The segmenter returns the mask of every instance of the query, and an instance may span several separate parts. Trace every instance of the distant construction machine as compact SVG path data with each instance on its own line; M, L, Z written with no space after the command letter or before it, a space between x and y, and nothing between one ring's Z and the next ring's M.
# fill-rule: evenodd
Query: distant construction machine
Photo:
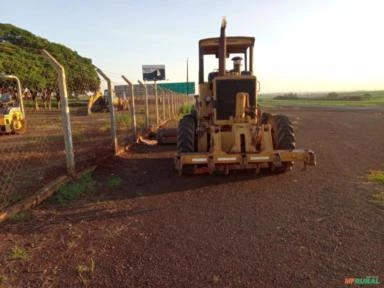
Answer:
M177 153L175 160L175 167L179 174L206 172L212 174L215 170L220 170L227 174L232 170L254 169L258 174L263 167L276 172L284 172L291 169L294 162L299 161L304 162L304 169L308 165L316 166L315 154L312 150L295 148L295 137L292 125L289 119L283 115L272 115L268 113L262 113L257 105L257 94L260 86L254 74L253 63L253 52L255 37L225 37L226 21L224 17L221 27L220 37L204 39L199 41L199 94L196 98L196 103L192 112L181 119L178 126ZM219 70L208 74L208 80L204 79L204 55L214 55L218 58ZM231 54L236 57L232 58L234 65L233 70L226 70L226 60ZM241 72L242 60L241 56L245 57L245 69Z
M108 95L108 90L104 90L104 94L99 90L97 90L93 95L89 96L87 107L87 114L89 115L95 112L109 112ZM116 109L120 111L121 110L128 110L128 100L126 99L122 99L119 97L114 97L113 104Z
M16 76L1 74L0 72L0 80L5 83L0 92L0 134L22 134L26 132L26 125L25 112L21 90L21 86L20 81ZM7 89L3 87L8 86Z

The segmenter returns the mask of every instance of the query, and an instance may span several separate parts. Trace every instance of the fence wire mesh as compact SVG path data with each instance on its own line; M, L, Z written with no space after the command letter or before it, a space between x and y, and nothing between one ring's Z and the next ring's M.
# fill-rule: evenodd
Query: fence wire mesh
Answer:
M76 169L78 171L82 170L113 154L113 150L111 136L111 125L110 116L108 112L108 107L102 100L104 96L101 91L89 92L91 91L86 91L85 87L88 87L87 83L84 83L84 93L70 95L69 101L70 105L70 115L72 135L73 146ZM93 101L95 105L89 105Z
M0 210L24 198L33 194L38 188L59 176L66 173L66 165L64 143L61 114L57 107L59 102L56 99L57 87L57 83L48 83L50 91L24 90L24 101L26 122L27 128L24 134L20 135L4 132L0 137ZM13 110L18 110L18 104L2 101L1 104L3 110L0 116L3 120L9 117L13 118L14 113ZM3 89L1 94L4 98L7 92L3 88L8 84L3 80L0 85ZM5 126L9 126L4 122Z
M94 80L80 79L74 88L74 82L67 86L68 92L68 108L70 117L69 130L65 123L66 108L60 106L63 93L61 82L54 78L40 90L22 86L27 128L25 133L19 134L5 131L0 137L0 209L3 209L29 196L57 177L68 173L68 148L64 139L71 139L75 163L75 171L79 171L117 153L116 148L124 148L130 143L135 140L135 136L142 135L148 132L155 132L157 127L168 120L178 118L183 111L183 105L193 103L193 97L176 93L152 83L140 83L132 80L132 86L115 73L110 73L113 103L110 103L107 79L99 75L100 81L98 89L90 90L95 85ZM0 78L0 97L13 92L15 87ZM70 136L64 131L72 131ZM132 124L136 118L136 127ZM113 138L115 130L116 139ZM2 107L5 105L2 100ZM115 139L117 144L115 148Z

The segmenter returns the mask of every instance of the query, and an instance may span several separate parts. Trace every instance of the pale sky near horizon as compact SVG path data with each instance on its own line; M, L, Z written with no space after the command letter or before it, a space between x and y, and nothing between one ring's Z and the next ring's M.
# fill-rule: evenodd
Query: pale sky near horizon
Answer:
M33 1L20 0L16 1L5 1L1 4L0 23L10 23L51 41L63 44L76 51L81 55L92 59L94 64L107 72L116 83L123 83L119 75L123 74L134 81L142 78L142 64L166 64L166 76L171 82L186 81L186 59L189 59L189 80L197 82L198 66L198 39L218 36L222 15L227 17L227 35L235 36L239 35L256 37L255 54L255 69L263 92L285 92L360 90L375 90L384 89L384 39L383 35L384 23L384 0L289 0L201 1L149 0L145 1L113 0L108 1L96 0L69 0L65 1L49 0L39 0Z

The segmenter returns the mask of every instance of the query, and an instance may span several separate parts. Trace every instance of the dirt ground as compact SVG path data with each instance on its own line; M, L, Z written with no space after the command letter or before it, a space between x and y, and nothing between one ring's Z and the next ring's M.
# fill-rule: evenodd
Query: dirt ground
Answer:
M370 169L384 169L384 110L285 109L296 127L297 148L312 148L317 153L318 166L303 172L298 164L292 172L276 175L265 173L259 176L246 172L210 176L206 175L178 177L173 171L174 146L151 147L134 145L132 151L104 163L92 174L97 183L94 189L79 200L66 206L46 202L35 209L25 220L15 223L8 222L0 226L0 287L268 287L344 287L345 277L377 276L384 283L384 211L369 200L377 185L366 181ZM15 258L16 248L23 251L22 256Z

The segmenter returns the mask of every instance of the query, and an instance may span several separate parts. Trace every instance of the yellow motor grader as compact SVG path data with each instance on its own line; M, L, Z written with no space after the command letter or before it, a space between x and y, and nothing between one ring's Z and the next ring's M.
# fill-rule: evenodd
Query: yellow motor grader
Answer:
M25 111L23 103L23 99L21 91L21 85L19 80L16 76L10 75L0 74L0 80L6 84L13 83L13 85L8 85L13 88L2 89L0 95L0 134L23 134L26 130L26 126Z
M268 168L277 172L284 172L291 169L294 162L299 161L303 162L305 167L309 165L316 166L315 152L307 149L296 149L294 131L290 121L285 115L272 115L268 113L262 113L257 105L257 94L260 86L254 74L253 65L253 52L255 37L225 37L226 20L223 19L220 31L220 37L204 39L199 41L199 94L196 98L196 103L192 112L181 119L178 126L177 153L175 160L175 167L179 174L207 172L211 174L216 170L220 170L227 174L232 170L239 169L254 169L258 174L262 168ZM219 70L208 74L208 79L204 79L204 55L213 55L218 58ZM235 55L232 59L234 63L231 71L226 70L226 59L231 55ZM243 60L241 56L245 58L244 71L241 70Z

